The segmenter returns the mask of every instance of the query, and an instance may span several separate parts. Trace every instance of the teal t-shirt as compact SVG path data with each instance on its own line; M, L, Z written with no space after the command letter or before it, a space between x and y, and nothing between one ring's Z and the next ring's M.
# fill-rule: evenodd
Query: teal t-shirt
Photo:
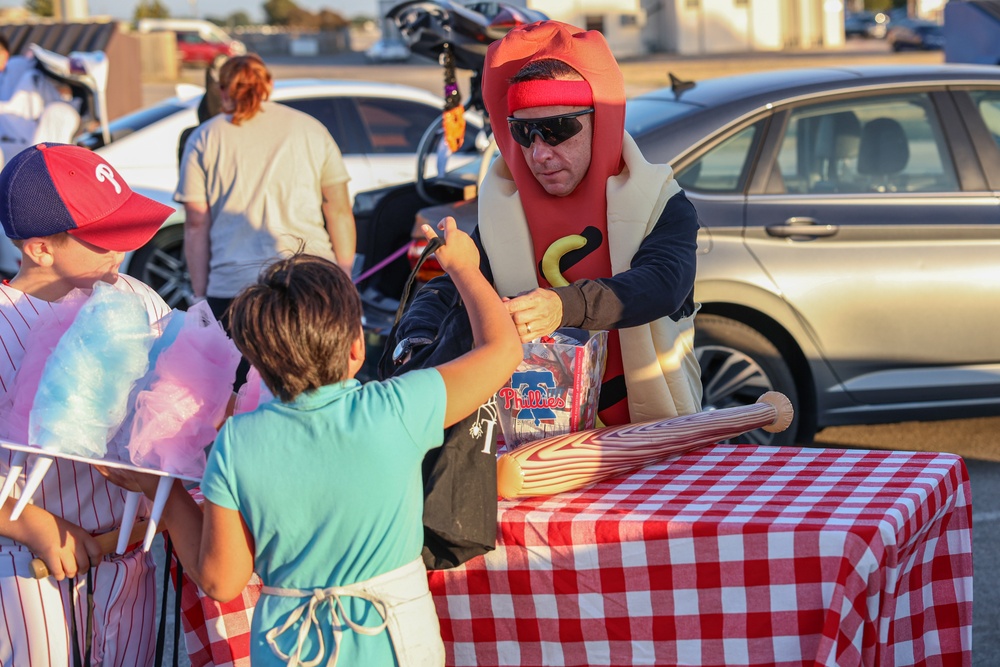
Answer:
M422 517L423 501L421 466L426 451L442 444L446 395L443 380L435 369L410 372L382 383L348 380L301 395L290 403L272 402L225 422L210 453L201 487L206 499L221 507L239 510L255 541L255 568L265 585L285 588L310 589L354 584L400 567L419 557L423 541ZM283 665L267 645L264 633L283 624L290 611L308 599L262 595L255 609L252 629L251 660L253 665ZM348 630L343 637L339 665L395 665L388 633L365 637ZM378 626L382 620L368 602L351 597L348 606L353 621ZM329 609L325 604L320 618L329 657L333 648ZM280 637L280 649L287 655L296 644L297 626ZM313 657L316 649L315 635L310 635L303 658Z

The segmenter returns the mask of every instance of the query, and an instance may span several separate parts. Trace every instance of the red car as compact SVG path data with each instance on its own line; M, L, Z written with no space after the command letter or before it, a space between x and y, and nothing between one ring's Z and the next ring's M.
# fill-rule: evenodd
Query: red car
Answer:
M237 40L215 41L214 35L207 35L194 31L177 31L177 42L180 59L183 64L209 64L218 55L234 56L244 54L246 50L243 44Z
M139 21L139 32L171 31L176 34L179 59L182 64L191 64L208 65L218 55L232 56L246 54L246 49L244 43L233 39L219 27L208 21L192 19L146 19Z

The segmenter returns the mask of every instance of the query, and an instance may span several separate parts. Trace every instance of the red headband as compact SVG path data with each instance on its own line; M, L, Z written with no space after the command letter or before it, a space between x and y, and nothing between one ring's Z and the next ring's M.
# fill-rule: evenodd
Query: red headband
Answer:
M512 114L521 109L530 107L551 106L593 106L593 96L589 83L584 80L559 80L544 79L540 80L531 80L512 84L507 91L508 112Z

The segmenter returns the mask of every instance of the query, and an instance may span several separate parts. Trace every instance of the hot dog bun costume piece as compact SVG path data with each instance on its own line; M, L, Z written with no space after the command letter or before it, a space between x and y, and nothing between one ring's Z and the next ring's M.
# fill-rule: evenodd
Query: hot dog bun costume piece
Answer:
M625 94L621 72L602 35L553 21L545 21L514 30L488 48L482 91L502 157L494 162L484 181L479 200L479 231L493 271L495 286L501 295L510 296L539 287L551 286L540 268L548 247L567 236L578 235L587 238L588 246L574 256L579 261L559 264L566 281L606 278L628 270L639 245L657 222L671 197L681 191L669 166L646 163L631 137L624 132ZM599 417L608 425L672 417L699 412L701 403L700 372L693 354L693 315L675 321L666 316L646 324L610 332ZM558 105L593 106L592 162L584 178L574 191L565 197L549 196L532 174L517 143L502 125L506 117L521 107ZM532 81L511 85L508 81L529 62L546 59L561 60L580 72L589 88L589 100L577 81ZM610 404L605 394L608 387L622 387L622 377L628 394Z

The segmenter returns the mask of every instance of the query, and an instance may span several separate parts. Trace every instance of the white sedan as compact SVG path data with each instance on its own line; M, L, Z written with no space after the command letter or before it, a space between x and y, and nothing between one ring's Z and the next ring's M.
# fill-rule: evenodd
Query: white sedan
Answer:
M441 113L443 100L427 91L412 87L369 82L312 79L276 81L272 99L314 116L326 126L341 149L350 178L349 189L352 199L356 193L415 179L417 150L425 131ZM97 151L121 173L133 189L177 209L147 246L141 248L126 260L125 270L154 287L171 306L184 306L190 291L182 252L183 230L183 209L171 198L178 179L178 142L182 131L197 124L197 107L204 89L196 86L180 85L177 96L115 120L109 124L111 141L105 145L100 130L79 136L76 143ZM470 116L463 150L449 158L446 166L453 168L476 157L475 136L481 127L481 118ZM15 273L17 253L9 243L0 243L0 273ZM436 158L429 157L428 173L436 173Z

